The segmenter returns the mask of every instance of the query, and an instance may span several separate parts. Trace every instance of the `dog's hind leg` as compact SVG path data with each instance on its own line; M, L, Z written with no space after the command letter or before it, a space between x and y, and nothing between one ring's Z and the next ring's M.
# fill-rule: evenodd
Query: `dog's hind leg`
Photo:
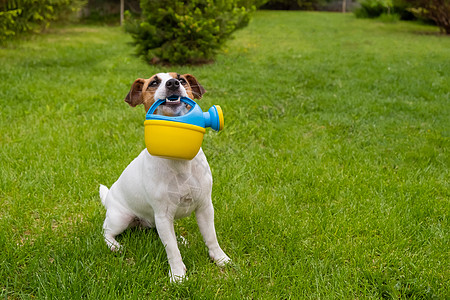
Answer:
M109 190L106 186L100 184L99 192L102 203L105 207L107 209L106 216L103 226L103 232L105 241L110 249L113 251L117 251L120 250L121 246L116 240L115 237L120 234L129 227L133 226L136 222L135 216L127 213L122 209L113 204L116 202L114 202Z
M116 241L115 237L120 234L135 223L135 216L119 211L117 208L112 207L107 210L106 217L103 226L103 232L105 241L109 248L113 251L120 251L121 245Z

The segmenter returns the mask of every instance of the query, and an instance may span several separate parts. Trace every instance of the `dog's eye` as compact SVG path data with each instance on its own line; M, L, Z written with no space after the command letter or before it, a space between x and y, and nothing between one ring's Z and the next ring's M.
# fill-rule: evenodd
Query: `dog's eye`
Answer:
M187 82L184 78L180 78L179 80L182 85L186 85L187 83Z
M154 80L150 82L148 86L149 87L154 87L158 86L159 82L155 80Z

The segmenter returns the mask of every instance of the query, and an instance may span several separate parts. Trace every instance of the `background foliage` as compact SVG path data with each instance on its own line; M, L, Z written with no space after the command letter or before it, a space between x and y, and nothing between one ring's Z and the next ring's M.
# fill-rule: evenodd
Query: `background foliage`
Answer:
M183 1L161 0L141 0L142 19L136 21L132 18L128 19L126 30L131 33L137 48L137 53L150 63L168 63L177 64L206 62L212 59L217 52L234 31L247 25L249 21L249 13L254 7L243 6L250 1L231 0L195 0L187 2Z
M80 13L81 20L86 23L96 23L117 24L120 19L120 0L88 0L86 5L83 8ZM127 10L136 15L140 15L141 11L140 6L140 0L124 0L124 10Z
M447 33L445 34L450 34L450 0L401 0L406 3L411 5L410 11L419 16L427 18L433 20L441 29L441 31Z
M150 12L151 16L144 17L142 21L136 21L142 13L138 0L127 0L125 4L125 9L129 10L129 20L135 20L128 23L127 28L136 39L137 52L149 62L198 62L210 60L223 45L224 41L230 37L233 31L244 26L248 21L249 17L248 13L255 8L293 10L341 10L342 0L256 0L214 1L190 1L185 5L180 1L160 1L159 6L154 3L159 1L143 1L145 7L154 7L155 11ZM49 27L51 23L61 20L68 21L77 21L79 16L84 21L105 22L109 24L119 22L119 1L109 0L0 0L0 45L4 45L6 41L28 32L38 32ZM360 8L355 11L356 17L375 18L388 14L388 19L397 20L409 20L417 18L434 23L440 27L442 32L450 33L450 0L360 0ZM176 25L171 32L160 33L156 37L153 30L167 20L172 21ZM186 58L177 57L175 47L166 42L172 37L176 37L172 44L179 43L178 49L189 49ZM205 42L196 43L179 37L186 34L190 35L189 39L193 38L204 39ZM353 2L358 0L347 0L347 9L354 7ZM167 49L171 49L168 54L164 57L163 53ZM210 45L212 49L207 49L206 44ZM214 12L211 5L217 7ZM185 6L189 11L182 11ZM199 7L200 15L196 12ZM205 5L210 8L204 10ZM179 17L187 15L184 19ZM175 8L171 8L173 3Z
M409 20L418 18L425 21L431 22L437 25L443 33L450 34L450 0L360 0L360 8L355 10L355 16L362 18L377 18L384 14L393 14L398 15L399 19L405 20Z
M0 0L0 44L5 42L8 39L22 33L40 30L43 28L47 28L51 22L64 18L66 19L72 14L80 9L84 5L86 1L82 0Z

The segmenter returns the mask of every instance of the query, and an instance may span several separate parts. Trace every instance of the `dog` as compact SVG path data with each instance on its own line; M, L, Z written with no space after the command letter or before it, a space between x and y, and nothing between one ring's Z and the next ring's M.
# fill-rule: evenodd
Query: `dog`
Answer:
M223 266L230 262L230 258L226 255L219 245L217 239L214 224L214 211L211 198L212 188L212 173L202 148L192 160L175 160L151 156L145 148L125 169L118 179L109 190L105 185L100 185L99 194L106 211L106 216L103 226L103 232L106 243L113 252L121 249L121 245L116 241L115 237L131 226L141 225L156 229L165 248L170 268L169 274L171 282L180 282L186 278L186 269L177 245L177 241L174 229L174 220L188 216L195 211L197 222L205 243L208 248L210 258L219 266ZM147 79L140 78L135 80L125 100L132 107L142 104L147 112L153 103L159 99L166 99L166 102L158 107L158 113L170 116L182 115L189 109L184 102L180 102L180 97L188 97L192 99L200 99L206 91L193 75L187 74L181 75L177 73L159 73Z

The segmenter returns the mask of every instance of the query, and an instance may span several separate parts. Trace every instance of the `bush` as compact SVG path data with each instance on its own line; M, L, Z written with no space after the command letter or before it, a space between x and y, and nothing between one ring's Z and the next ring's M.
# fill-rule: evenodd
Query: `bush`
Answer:
M450 34L450 0L361 0L361 7L355 11L355 16L363 18L375 18L387 13L388 14L394 12L399 15L401 20L411 20L416 17L425 21L435 24L440 27L441 31Z
M411 5L410 11L420 17L428 18L435 22L440 29L447 34L450 34L450 0L402 0Z
M149 63L190 64L202 63L212 60L218 51L234 31L247 25L249 21L249 12L255 8L248 5L250 1L228 0L194 0L185 2L177 0L141 0L142 18L136 22L127 17L126 30L131 33L137 48L137 54L141 56Z
M356 17L361 18L376 18L380 16L384 13L388 13L388 8L385 3L387 1L379 0L365 0L360 2L361 6L361 7L355 10L354 14L355 12Z
M27 32L40 30L48 27L50 23L64 17L66 17L81 8L84 3L84 0L9 0L9 1L0 1L0 44L3 44L7 40L12 38L22 33Z
M388 20L394 21L399 18L401 20L412 20L416 19L415 17L409 10L410 5L403 0L362 0L360 3L360 8L356 9L355 12L356 17L361 18L376 18L380 17L384 20L390 21ZM392 14L395 16L390 16Z

